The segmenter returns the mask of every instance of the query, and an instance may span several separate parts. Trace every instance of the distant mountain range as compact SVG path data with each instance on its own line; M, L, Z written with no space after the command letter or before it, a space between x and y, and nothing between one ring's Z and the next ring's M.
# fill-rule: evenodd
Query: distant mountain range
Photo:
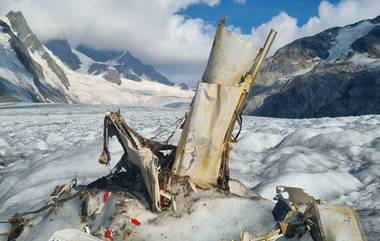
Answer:
M373 19L361 21L348 26L331 28L313 36L299 39L281 48L271 57L267 59L262 69L258 80L244 113L255 115L290 118L306 118L332 116L330 117L369 114L380 114L380 16Z
M81 45L74 50L66 40L52 40L42 44L31 30L20 12L11 12L0 18L0 102L20 101L31 102L50 102L108 104L137 105L164 105L177 106L182 103L189 103L193 92L183 90L185 85L176 86L152 67L142 62L127 51L100 50ZM348 26L331 28L312 36L299 39L281 48L265 61L256 85L245 109L245 114L264 116L291 118L303 118L373 114L380 114L380 16L373 19L361 21Z
M74 70L81 70L89 74L98 75L104 75L106 79L118 84L121 84L120 76L136 81L140 81L144 79L159 82L173 87L175 84L171 82L164 76L155 70L153 66L145 64L131 54L129 51L99 50L82 45L78 46L75 51L71 47L67 40L61 40L53 39L44 44L48 48L68 66ZM80 55L85 55L85 59Z
M143 63L127 51L109 51L97 50L84 46L79 46L77 50L72 48L66 40L52 40L43 45L29 27L21 12L11 12L0 18L0 102L12 102L16 101L29 102L81 103L135 105L152 105L156 106L173 105L190 102L193 92L182 90L183 86L176 86L152 67Z

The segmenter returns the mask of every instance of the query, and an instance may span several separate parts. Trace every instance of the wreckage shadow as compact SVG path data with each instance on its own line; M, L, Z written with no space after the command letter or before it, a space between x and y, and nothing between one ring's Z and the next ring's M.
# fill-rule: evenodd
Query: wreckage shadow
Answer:
M117 193L121 192L126 195L131 196L131 198L137 199L145 208L150 209L152 208L151 205L149 194L144 184L142 176L139 172L131 170L126 171L120 171L112 172L108 175L100 178L88 184L86 187L87 190L101 190L108 191L113 193Z

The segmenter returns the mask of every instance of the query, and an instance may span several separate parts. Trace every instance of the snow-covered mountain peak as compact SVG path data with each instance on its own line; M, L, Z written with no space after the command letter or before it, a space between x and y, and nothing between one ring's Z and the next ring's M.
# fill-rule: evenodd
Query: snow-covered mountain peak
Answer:
M172 86L175 84L171 82L164 76L157 71L155 69L152 65L146 64L134 56L133 56L131 52L122 50L103 50L97 49L84 45L79 45L76 50L80 52L90 58L94 61L91 65L86 65L88 66L87 73L97 75L101 74L103 75L109 73L108 69L115 69L119 74L125 78L137 81L145 80L149 80Z
M155 71L152 66L146 65L134 57L128 52L111 52L88 49L98 61L97 61L76 50L72 49L68 42L64 40L50 41L47 44L50 50L43 45L29 27L21 12L11 12L0 18L1 31L0 36L0 102L11 102L15 101L32 102L53 102L105 104L135 105L147 105L162 106L177 103L189 103L193 94L191 91L185 91L178 88L147 80L161 81L153 75L161 76ZM141 82L134 81L126 77L126 73L131 74ZM110 60L119 58L120 63L114 60L112 65ZM103 62L99 62L99 57L105 57ZM92 73L96 76L87 74L92 67ZM77 67L78 72L74 71ZM149 74L148 70L152 70Z
M72 69L87 73L94 75L100 75L105 77L112 75L115 79L117 74L125 78L137 81L149 80L165 84L170 86L174 86L174 83L170 82L167 78L157 71L155 69L152 65L144 63L133 55L131 52L124 50L106 50L98 49L84 45L80 45L75 49L71 48L66 40L62 40L52 39L44 44L67 65ZM113 83L121 83L119 81L115 82Z
M26 22L23 16L20 12L11 12L0 19L0 25L4 28L0 34L3 40L0 47L2 49L1 54L0 79L1 77L0 87L1 101L30 101L53 102L71 102L71 99L66 95L69 84L67 77L64 73L50 57L46 52L44 48L35 35L31 31Z
M46 51L42 44L38 39L36 35L32 32L27 23L24 17L21 12L16 12L10 11L6 16L9 20L12 29L18 38L30 52L30 53L36 57L41 59L42 62L38 64L48 65L41 74L46 81L55 88L59 89L63 87L63 89L68 89L69 85L69 82L66 75L62 70ZM44 76L48 74L50 76Z

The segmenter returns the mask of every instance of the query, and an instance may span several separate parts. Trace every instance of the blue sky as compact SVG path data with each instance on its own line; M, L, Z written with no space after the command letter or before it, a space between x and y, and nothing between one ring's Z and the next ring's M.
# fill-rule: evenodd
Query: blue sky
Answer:
M298 21L298 25L304 25L310 17L318 15L318 8L322 1L318 0L246 0L245 3L241 3L237 0L225 0L214 6L210 6L205 4L192 5L183 10L177 12L184 15L188 18L201 18L211 24L216 25L219 19L224 16L228 16L228 24L241 28L242 32L248 34L251 32L251 28L270 21L272 17L277 15L282 12L286 12L290 16L295 17ZM341 1L338 0L329 0L330 3L335 4Z

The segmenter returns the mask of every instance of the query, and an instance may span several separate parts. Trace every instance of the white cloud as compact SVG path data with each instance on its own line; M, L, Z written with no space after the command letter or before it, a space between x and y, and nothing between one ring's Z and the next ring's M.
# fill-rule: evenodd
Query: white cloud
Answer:
M0 0L0 15L4 15L10 10L21 10L24 14L34 32L43 40L54 38L67 38L72 44L85 43L100 48L121 48L129 50L137 57L147 63L152 64L165 74L173 79L198 81L202 74L211 46L214 33L216 26L210 25L200 18L192 19L186 18L178 12L192 4L206 4L210 6L216 6L221 0L79 0ZM326 1L320 3L318 16L312 17L302 26L298 26L297 19L283 12L273 17L270 21L252 29L251 34L246 36L254 42L257 46L261 46L271 28L275 29L279 32L272 50L275 50L298 38L315 34L329 27L340 26L356 22L362 19L373 18L380 13L380 0L342 0L339 4L333 5ZM233 26L234 31L239 31L238 26Z
M318 16L311 17L304 25L298 27L297 19L288 15L287 13L283 12L278 15L273 17L270 21L252 29L251 33L248 37L256 45L261 46L265 40L267 35L272 28L279 32L272 48L272 53L279 48L291 42L296 39L307 36L313 35L331 27L342 26L354 23L361 20L373 18L380 14L380 0L343 0L336 5L334 5L326 1L322 1L319 7Z
M146 63L152 64L170 75L178 74L189 69L196 70L201 75L211 47L215 27L206 23L201 18L187 19L177 12L192 4L205 4L212 6L218 4L220 0L97 0L4 0L0 0L0 15L4 15L10 10L21 10L32 29L40 39L47 40L54 38L66 38L73 44L84 43L99 48L127 49Z

